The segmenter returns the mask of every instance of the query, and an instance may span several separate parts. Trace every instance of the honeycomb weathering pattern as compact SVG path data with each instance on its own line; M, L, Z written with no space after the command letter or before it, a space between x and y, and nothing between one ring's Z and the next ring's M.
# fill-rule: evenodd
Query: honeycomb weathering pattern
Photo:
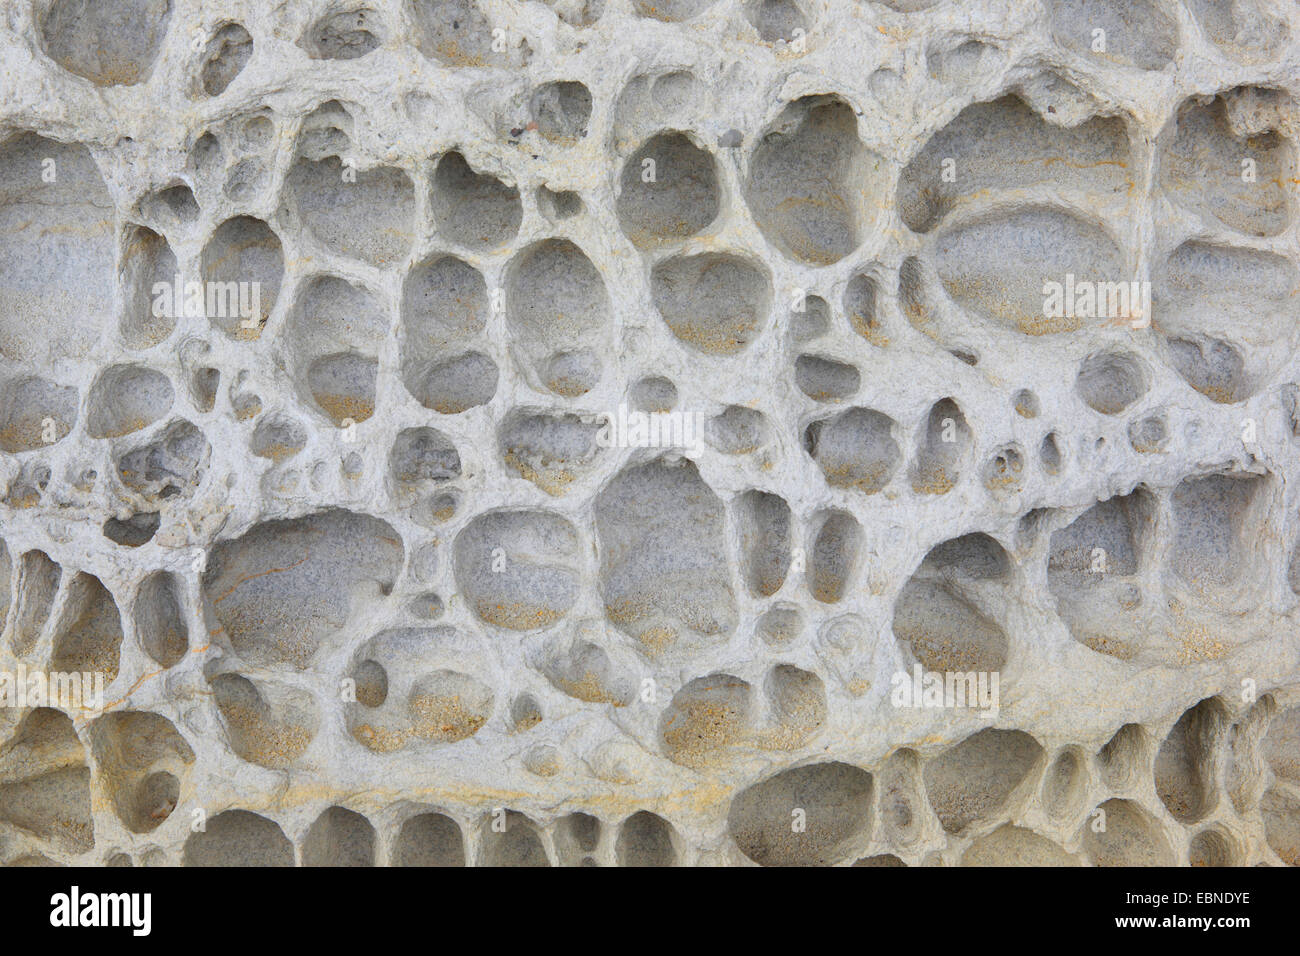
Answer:
M0 862L126 865L1300 864L1300 490L1300 246L1296 226L1300 11L1282 0L958 3L954 0L335 0L281 5L183 0L5 0L0 58L0 673L97 672L107 679L102 713L60 703L0 707ZM916 669L997 675L997 709L899 705Z

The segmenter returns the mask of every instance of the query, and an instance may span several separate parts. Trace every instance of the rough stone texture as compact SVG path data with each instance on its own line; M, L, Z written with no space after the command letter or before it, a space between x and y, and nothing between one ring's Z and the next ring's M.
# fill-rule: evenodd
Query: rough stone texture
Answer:
M1201 864L1300 863L1300 563L1294 562L1300 471L1296 155L1300 12L1281 0L980 1L382 0L280 4L175 0L5 0L0 13L0 669L98 670L110 678L105 713L0 707L0 862L133 864ZM890 678L913 667L1000 673L999 712L895 707ZM1151 315L1045 316L1043 284L1070 274L1092 281L1152 283ZM597 428L620 407L703 416L704 444L682 450L602 447ZM248 314L154 315L152 288L179 273L188 281L258 283Z

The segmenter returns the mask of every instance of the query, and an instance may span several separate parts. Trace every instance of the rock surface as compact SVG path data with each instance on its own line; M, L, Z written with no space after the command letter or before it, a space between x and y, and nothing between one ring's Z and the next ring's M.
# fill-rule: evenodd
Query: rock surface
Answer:
M0 706L0 862L126 865L1300 864L1300 482L1300 240L1296 229L1300 12L1272 0L975 0L370 0L267 5L238 0L4 0L0 30L0 674L102 673L102 708L53 701ZM916 706L901 696L926 673L997 679L996 707Z

